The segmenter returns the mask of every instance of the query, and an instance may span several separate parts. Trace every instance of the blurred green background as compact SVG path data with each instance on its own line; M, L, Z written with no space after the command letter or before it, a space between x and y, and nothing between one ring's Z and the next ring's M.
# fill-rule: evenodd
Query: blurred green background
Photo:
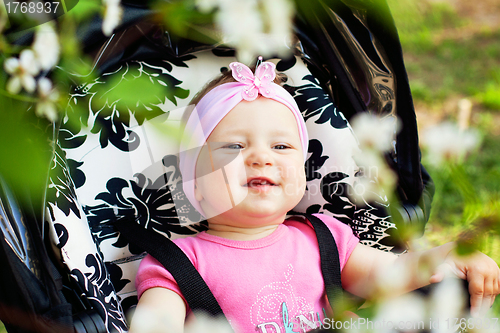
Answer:
M467 158L461 171L464 176L462 180L453 177L449 169L435 167L424 157L423 162L437 186L430 217L424 237L415 242L417 246L428 247L445 243L469 231L475 231L481 235L474 244L500 264L499 217L500 211L500 3L496 0L478 0L474 1L458 0L388 0L396 22L403 47L405 62L415 103L420 134L429 126L444 121L460 121L460 102L466 99L472 104L471 112L462 114L466 124L479 130L482 140L481 147ZM494 304L493 316L498 317L500 313L500 301Z
M405 61L415 102L420 130L444 120L457 120L459 115L459 102L465 98L472 102L472 112L466 119L470 126L479 129L483 139L480 149L469 156L465 163L463 171L469 178L479 202L487 206L492 216L498 220L500 195L500 2L496 0L388 0L395 19L403 46ZM448 170L431 166L424 158L424 163L436 183L436 191L430 220L427 225L425 236L416 242L417 246L426 247L441 244L456 237L470 227L469 222L475 219L470 217L470 212L464 212L465 199L457 185L452 179ZM486 230L480 246L483 251L500 263L500 247L497 224L493 223L491 228ZM500 313L500 306L497 301L494 313ZM3 326L0 322L0 333L6 332Z
M448 120L459 121L459 102L465 98L472 103L471 115L466 118L470 127L478 128L482 137L482 146L465 160L464 171L481 203L492 203L491 211L498 215L499 207L494 205L499 200L500 186L500 2L493 0L466 1L462 0L425 0L421 1L405 0L388 0L393 13L403 46L405 61L410 79L410 83L415 102L420 133L427 127L439 122ZM434 199L431 217L426 230L426 238L434 245L450 239L467 227L467 220L464 215L464 199L446 168L435 168L424 158L423 162L436 183L436 194ZM498 241L494 241L491 234L491 241L485 241L483 250L500 263L500 249ZM498 227L494 226L491 231L496 232Z

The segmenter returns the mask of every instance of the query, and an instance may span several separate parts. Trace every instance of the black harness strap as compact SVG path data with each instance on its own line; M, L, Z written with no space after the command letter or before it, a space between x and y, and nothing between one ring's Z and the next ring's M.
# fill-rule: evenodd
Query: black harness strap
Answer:
M189 306L194 312L202 311L213 316L225 317L220 306L202 277L182 250L168 238L157 233L143 228L133 219L121 219L115 224L118 231L133 244L147 252L156 259L172 274ZM329 302L333 309L339 304L342 294L339 254L333 235L323 221L317 217L308 214L306 217L314 228L318 240L321 262L321 268Z
M335 313L335 308L341 308L342 298L343 293L341 281L341 273L339 253L336 243L332 234L329 229L323 221L317 217L307 213L306 217L314 228L317 237L319 248L322 274L324 280L326 293L330 304Z

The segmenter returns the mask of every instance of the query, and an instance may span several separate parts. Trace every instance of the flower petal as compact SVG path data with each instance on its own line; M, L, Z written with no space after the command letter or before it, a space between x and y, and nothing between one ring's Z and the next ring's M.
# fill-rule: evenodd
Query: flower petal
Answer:
M480 143L480 137L478 131L472 128L461 131L456 124L448 122L443 122L443 123L429 127L422 133L421 138L422 145L426 147L430 162L438 166L442 161L457 162L462 162L466 155L478 147Z
M36 113L38 116L42 116L47 118L48 119L52 122L56 121L58 117L57 110L55 104L47 101L41 101L37 103L36 108Z
M120 4L120 0L106 0L106 9L102 26L102 30L105 36L109 36L113 33L114 29L120 24L122 18L123 10Z
M26 49L21 52L20 57L20 65L24 70L26 72L34 76L38 74L40 70L39 66L34 53L31 49Z
M22 87L21 80L19 76L13 76L12 79L11 77L7 83L7 84L6 88L9 93L14 94L14 95L19 93L21 91Z
M38 28L35 34L35 39L33 44L33 48L36 57L39 63L41 68L45 70L49 70L57 64L59 60L60 51L60 47L57 35L53 27L53 23L49 22L38 27Z
M48 97L52 89L52 83L49 78L43 77L38 82L38 89L40 96L44 97Z
M18 70L20 66L19 60L15 58L8 58L4 63L4 68L7 73L11 74L15 74Z
M213 10L218 6L218 1L216 0L196 0L195 3L195 4L200 11L204 13L208 13Z
M60 96L58 91L55 89L53 89L50 93L49 97L48 95L48 100L53 102L57 102L58 101Z
M399 129L399 124L397 118L391 117L380 118L374 115L366 113L361 113L353 118L351 122L352 128L359 143L361 149L365 149L374 150L382 152L391 150L395 136Z
M27 92L32 93L34 92L36 87L36 82L32 75L26 74L25 74L21 76L20 77L22 85L26 90Z

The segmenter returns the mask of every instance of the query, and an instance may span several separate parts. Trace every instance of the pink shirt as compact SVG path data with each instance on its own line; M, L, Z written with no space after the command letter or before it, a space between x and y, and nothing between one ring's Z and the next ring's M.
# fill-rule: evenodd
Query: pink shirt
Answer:
M325 294L324 281L321 273L319 252L316 235L310 224L290 219L281 224L271 235L261 239L249 241L235 241L211 235L203 232L194 237L173 240L190 259L209 287L235 331L239 333L256 332L262 333L281 332L303 332L316 327L315 322L322 320L329 308ZM137 275L136 282L139 298L148 288L163 287L174 291L182 296L177 285L168 271L156 260L148 255L142 261ZM359 240L354 236L350 227L331 217L320 214L314 214L325 222L334 236L339 251L340 263L342 269Z

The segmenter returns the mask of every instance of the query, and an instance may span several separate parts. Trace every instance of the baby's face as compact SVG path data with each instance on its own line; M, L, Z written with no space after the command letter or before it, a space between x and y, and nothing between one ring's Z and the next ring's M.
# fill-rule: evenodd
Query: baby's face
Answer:
M268 221L282 219L301 199L304 193L306 184L302 146L296 121L292 112L284 105L271 99L261 97L251 102L242 101L225 116L210 135L199 156L196 167L196 187L195 194L210 222L210 218L234 225L249 223L264 223Z

